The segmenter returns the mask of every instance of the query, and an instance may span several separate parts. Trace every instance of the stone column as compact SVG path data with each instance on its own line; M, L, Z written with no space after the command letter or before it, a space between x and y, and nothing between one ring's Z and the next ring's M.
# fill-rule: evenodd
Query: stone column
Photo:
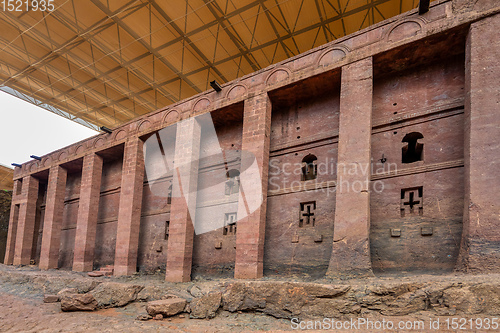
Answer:
M41 248L39 268L44 269L58 268L61 228L63 219L64 201L66 187L67 171L60 166L54 166L50 168L49 175L44 223Z
M118 218L114 270L114 276L125 275L129 275L136 272L141 213L144 173L143 142L139 138L135 137L126 142L123 162L121 188Z
M500 272L500 222L499 218L500 206L500 145L498 141L500 137L500 95L499 91L500 83L500 62L498 58L500 51L500 41L497 36L500 29L500 13L471 24L466 44L465 85L465 140L464 147L465 169L465 190L463 236L458 264L458 268L475 273L490 272Z
M9 222L9 226L6 244L6 250L5 254L4 263L9 265L13 264L15 248L17 229L19 214L20 207L18 203L20 196L22 184L22 180L15 180L14 183L12 199Z
M75 239L73 265L73 271L91 271L93 268L94 253L99 202L100 198L100 190L102 173L103 159L98 155L93 153L84 157L83 163L78 214Z
M327 276L332 278L339 277L352 277L372 275L369 242L370 216L370 201L369 186L370 179L372 111L372 90L373 86L372 67L372 58L370 57L342 67L340 107L338 157L336 199L333 246Z
M30 263L33 245L33 239L35 231L36 204L38 198L39 180L31 176L23 177L21 199L17 227L13 265L29 265Z
M238 216L236 242L235 278L244 279L255 279L263 276L263 265L267 198L268 174L271 122L271 102L266 92L245 100L242 139L242 154L250 153L254 155L257 167L241 171L240 178L241 186L238 204ZM252 212L249 203L257 200L258 205L256 210Z
M189 118L177 124L173 178L173 193L171 205L169 235L167 253L166 280L172 282L183 282L190 281L191 277L191 272L193 248L195 214L196 208L198 172L200 151L201 127L197 120L193 118Z

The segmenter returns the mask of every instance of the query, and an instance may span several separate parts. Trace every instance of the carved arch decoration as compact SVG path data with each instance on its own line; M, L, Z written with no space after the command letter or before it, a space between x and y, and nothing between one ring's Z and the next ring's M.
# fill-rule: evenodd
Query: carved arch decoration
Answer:
M336 63L346 58L346 57L350 51L349 48L343 45L336 45L331 48L329 48L323 52L321 54L318 59L317 63L319 67L326 67Z
M280 67L275 69L267 76L265 83L266 82L267 87L268 86L272 86L282 82L286 81L290 78L291 74L291 70L285 67Z
M412 19L407 19L401 22L396 22L387 33L386 37L386 41L391 42L395 42L410 38L422 33L425 25L425 21L415 18L410 18Z

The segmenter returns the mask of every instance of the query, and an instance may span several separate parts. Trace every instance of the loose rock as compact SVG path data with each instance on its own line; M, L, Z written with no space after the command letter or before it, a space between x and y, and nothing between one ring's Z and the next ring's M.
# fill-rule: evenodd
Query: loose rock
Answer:
M43 298L44 303L55 303L60 301L58 300L60 300L58 295L44 295L44 300Z
M192 296L196 298L200 298L204 296L204 294L201 289L197 286L195 285L191 285L187 290Z
M176 297L172 297L167 299L148 302L146 309L149 315L154 316L158 314L163 314L166 318L172 316L182 312L187 304L186 300L181 298Z
M204 319L205 318L214 318L218 309L219 309L221 302L222 292L212 292L202 297L194 299L190 304L191 313L190 318Z
M62 296L70 294L77 294L79 293L77 288L65 288L61 290L56 294L60 297L58 298L62 298Z
M146 321L152 319L153 317L147 314L140 314L142 315L138 315L136 319L142 321Z
M143 286L126 284L113 282L106 282L99 285L94 289L90 292L96 300L99 308L103 308L118 307L124 306L129 303L136 300L138 293L142 290Z
M97 309L97 302L94 297L90 294L69 294L63 296L61 300L61 311L93 311Z

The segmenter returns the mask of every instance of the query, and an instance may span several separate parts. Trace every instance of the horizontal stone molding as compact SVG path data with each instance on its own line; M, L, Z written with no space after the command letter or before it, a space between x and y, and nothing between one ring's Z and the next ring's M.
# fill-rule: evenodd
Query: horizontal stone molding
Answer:
M199 202L198 202L196 207L199 208L205 208L215 206L231 204L238 203L238 198L235 194L230 196L226 196L228 197L222 199Z
M427 37L438 34L456 27L468 24L500 12L500 6L483 11L465 12L453 12L451 0L440 0L430 3L431 10L425 14L425 19L418 15L418 8L388 19L318 47L222 85L222 93L218 94L211 90L196 95L130 121L114 129L117 134L101 134L41 157L46 160L43 166L32 161L23 164L21 168L16 168L14 172L14 180L19 179L27 175L39 173L47 170L52 166L67 163L89 154L110 148L122 144L130 138L139 135L138 130L140 125L149 122L149 126L142 126L140 134L142 136L152 133L175 123L169 124L160 119L174 109L179 115L173 119L179 121L188 117L214 111L243 101L257 94L277 89L339 68L347 64L388 51L396 47L412 43ZM419 28L415 30L415 34L405 35L400 38L389 38L390 32L394 32L397 27L406 24L413 24L418 21ZM346 56L338 58L330 64L320 63L320 59L330 50L341 48L348 51ZM271 77L272 73L283 69L287 69L288 77L268 85L266 80ZM202 108L195 104L202 100L212 101ZM243 87L247 90L237 93L230 93L237 87ZM272 147L272 150L283 149L279 147ZM93 145L99 141L99 148ZM391 123L390 119L384 121Z
M268 191L268 197L302 192L307 191L311 191L325 189L337 186L336 185L336 181L325 181L320 183L313 181L305 181L301 183L301 187L290 187L278 190L272 190Z
M391 178L423 173L436 171L453 168L462 167L464 166L464 162L463 158L458 160L450 161L438 163L429 164L413 167L395 170L390 170L392 171L376 174L372 174L371 179L373 181Z
M326 135L323 133L318 134L309 136L303 139L294 140L293 144L289 142L286 143L273 145L271 144L270 154L271 157L276 156L292 153L306 149L310 149L331 144L338 143L338 129L333 131L330 135Z
M163 209L144 211L141 214L141 218L158 215L166 214L170 214L170 207L167 207ZM118 216L115 216L111 217L98 219L97 224L104 224L108 223L117 222L118 220ZM66 227L64 227L60 230L67 230L76 229L76 224L71 225Z
M458 98L456 99L450 100L445 103L436 106L426 107L411 111L403 112L393 116L374 119L372 127L372 134L379 133L401 127L412 125L423 122L435 120L462 113L464 112L464 98Z

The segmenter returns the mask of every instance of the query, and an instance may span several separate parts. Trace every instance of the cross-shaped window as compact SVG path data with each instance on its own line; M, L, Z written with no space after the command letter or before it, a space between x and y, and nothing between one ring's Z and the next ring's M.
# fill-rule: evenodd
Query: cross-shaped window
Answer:
M236 212L232 213L226 213L224 222L223 235L225 235L236 234L236 230L237 214Z
M315 222L315 215L316 203L317 202L313 201L312 202L308 202L300 203L300 209L299 223L299 227L308 226L306 225L314 226Z
M416 188L401 189L401 198L400 205L401 217L405 217L407 210L409 214L415 214L415 209L416 207L419 215L423 215L423 187L414 187Z

